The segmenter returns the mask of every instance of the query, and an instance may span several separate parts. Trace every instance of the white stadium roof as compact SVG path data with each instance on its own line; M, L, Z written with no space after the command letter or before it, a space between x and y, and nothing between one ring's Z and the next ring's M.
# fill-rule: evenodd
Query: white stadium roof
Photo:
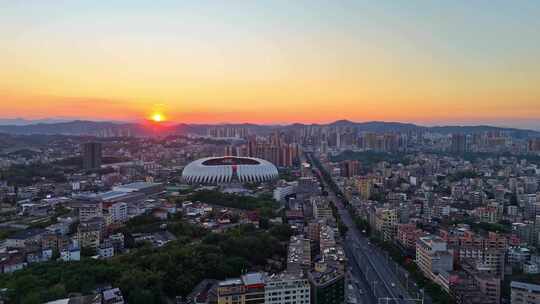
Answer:
M262 159L250 157L243 157L226 156L222 157L211 157L199 159L188 164L184 169L182 173L183 179L190 183L199 183L208 184L238 182L261 182L278 178L278 171L274 164Z

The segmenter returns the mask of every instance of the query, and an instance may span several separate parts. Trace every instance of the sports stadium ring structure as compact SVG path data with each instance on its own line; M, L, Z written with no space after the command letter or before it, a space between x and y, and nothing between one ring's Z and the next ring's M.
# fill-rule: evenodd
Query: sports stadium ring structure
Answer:
M237 182L245 183L254 182L262 182L278 178L278 171L275 165L268 161L259 158L245 157L226 156L224 157L209 157L196 160L188 164L184 169L182 173L182 178L189 183L213 184Z

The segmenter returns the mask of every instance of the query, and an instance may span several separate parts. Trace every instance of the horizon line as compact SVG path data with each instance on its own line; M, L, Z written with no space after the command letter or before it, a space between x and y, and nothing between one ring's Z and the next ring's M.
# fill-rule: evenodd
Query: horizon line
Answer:
M337 119L326 122L284 122L268 123L246 122L214 122L210 123L190 122L182 122L175 120L171 120L165 121L159 124L172 126L184 124L189 125L247 125L284 127L297 124L309 126L310 125L330 125L339 122L349 122L354 124L371 123L391 123L408 124L420 127L434 128L435 127L490 127L540 132L540 126L534 127L520 127L504 125L490 122L473 123L463 122L447 122L435 124L424 123L420 123L412 121L386 120L363 120L359 121L347 119ZM59 117L29 118L18 117L14 118L7 118L0 117L0 126L6 126L21 127L42 124L51 124L75 122L79 121L84 122L127 124L142 124L150 121L148 119L130 120L101 119L97 118ZM15 121L24 121L24 124L16 124ZM11 121L14 123L9 123Z

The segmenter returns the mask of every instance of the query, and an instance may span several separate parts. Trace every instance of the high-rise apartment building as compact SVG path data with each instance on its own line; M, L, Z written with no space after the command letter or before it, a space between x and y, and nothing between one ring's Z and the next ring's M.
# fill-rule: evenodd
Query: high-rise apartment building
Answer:
M218 297L217 304L260 304L265 303L265 274L261 272L251 272L243 275L239 278L230 279L220 282L217 289Z
M311 285L311 303L316 304L340 304L345 302L345 276L341 266L329 261L316 263L314 269L307 274Z
M438 274L443 271L447 272L453 270L453 257L447 248L447 242L436 236L428 236L424 237L421 237L417 243L416 248L416 263L425 276L431 280L435 281Z
M101 165L102 161L102 144L95 142L91 142L87 143L83 143L82 147L83 169L89 170L99 169Z
M359 175L360 169L360 162L356 160L346 160L342 162L341 163L341 175L344 177L350 178Z
M375 208L375 230L380 233L384 241L390 241L394 239L396 235L397 231L397 226L398 222L397 211L396 209L384 208Z
M112 203L108 208L109 214L110 212L111 218L113 223L123 223L127 221L128 219L128 206L126 203L122 202L118 202L116 203Z
M332 218L333 216L332 207L331 209L330 203L326 197L320 196L315 196L310 198L312 206L313 214L313 215L315 219L323 219Z
M81 202L79 206L78 205L79 216L79 220L82 222L90 220L90 219L103 216L103 203L100 201L89 201L85 202Z
M456 153L463 153L467 152L467 138L465 134L452 134L451 139L451 152Z
M356 180L356 185L361 198L364 200L368 200L370 198L373 182L371 178L363 176L364 177L358 177Z
M286 303L291 304L310 304L310 285L308 280L299 273L295 274L285 272L280 274L270 276L266 278L265 295L265 304L282 304Z

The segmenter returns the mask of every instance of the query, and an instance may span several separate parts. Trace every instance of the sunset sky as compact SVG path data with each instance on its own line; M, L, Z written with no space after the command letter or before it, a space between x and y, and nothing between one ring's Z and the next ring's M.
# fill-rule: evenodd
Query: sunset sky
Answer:
M235 122L278 123L295 122L327 122L339 119L401 121L425 124L487 123L540 129L540 1L225 1L0 1L0 117L36 119L52 117L138 121L160 112L170 121L205 123Z

